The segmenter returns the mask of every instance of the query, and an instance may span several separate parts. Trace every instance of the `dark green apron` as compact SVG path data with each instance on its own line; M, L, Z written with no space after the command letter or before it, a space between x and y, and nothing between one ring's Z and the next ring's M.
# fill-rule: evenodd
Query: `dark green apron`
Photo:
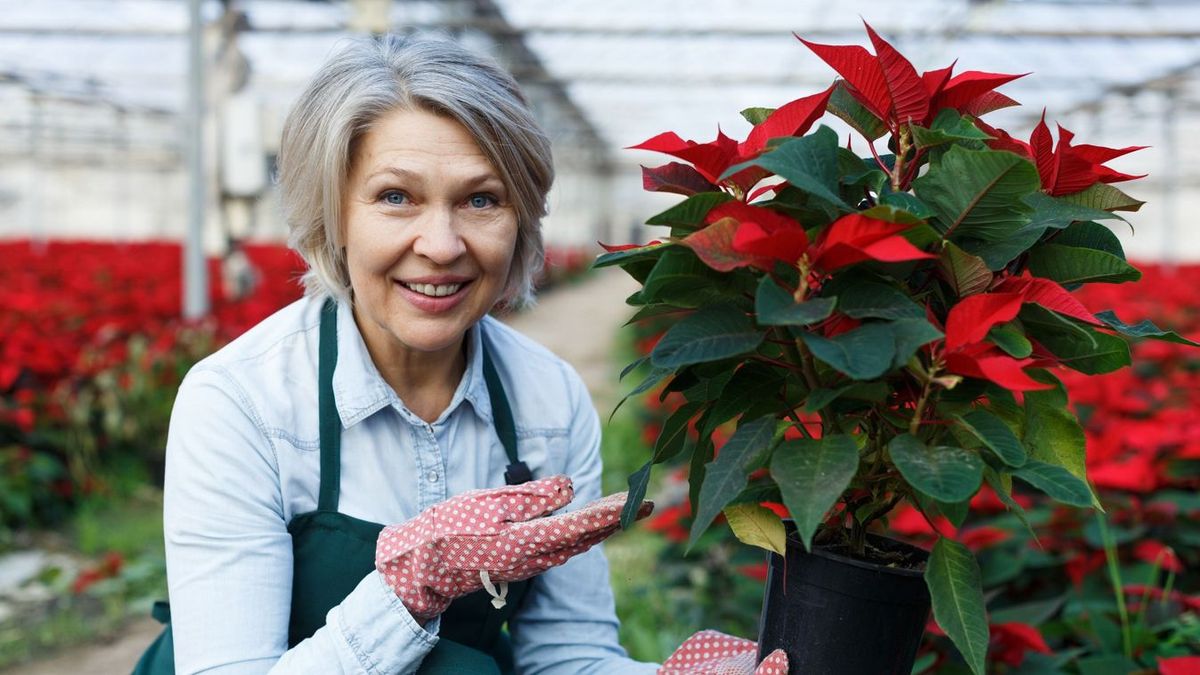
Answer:
M295 516L287 525L293 541L294 576L289 631L289 649L324 625L327 612L342 601L375 566L375 542L383 526L338 513L341 427L333 395L332 378L337 359L336 324L336 303L328 300L322 310L319 349L320 484L318 510ZM502 627L519 606L531 582L510 583L505 607L498 610L491 605L491 597L482 590L455 600L441 616L438 641L417 672L421 675L499 675L513 672L511 648ZM482 353L483 371L492 407L495 427L510 462L504 477L509 485L531 480L530 469L518 458L515 428L507 398L485 344ZM135 666L134 675L174 675L173 645L168 604L162 601L155 605L153 617L168 625Z

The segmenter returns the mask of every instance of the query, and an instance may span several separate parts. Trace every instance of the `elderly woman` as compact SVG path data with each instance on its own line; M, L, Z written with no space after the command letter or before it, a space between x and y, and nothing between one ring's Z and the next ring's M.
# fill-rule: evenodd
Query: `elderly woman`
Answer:
M287 117L279 160L281 194L293 245L307 261L306 295L193 368L180 388L169 430L164 513L171 625L144 656L136 672L489 673L642 673L659 667L629 660L619 643L606 562L597 544L617 529L624 495L600 498L599 421L585 387L570 365L488 315L498 302L525 303L542 256L540 221L553 175L549 145L513 79L490 61L436 38L388 38L353 43L323 67ZM753 670L752 643L716 643L707 633L690 640L677 660L692 669L740 652L747 672Z

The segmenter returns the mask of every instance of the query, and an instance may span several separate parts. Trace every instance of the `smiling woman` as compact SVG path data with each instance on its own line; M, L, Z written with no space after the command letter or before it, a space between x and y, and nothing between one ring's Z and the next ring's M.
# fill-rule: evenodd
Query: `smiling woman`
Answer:
M286 121L280 152L280 189L294 247L307 261L306 297L277 313L189 371L175 401L167 447L164 518L170 604L157 613L171 624L138 665L137 673L195 672L494 673L653 672L658 666L633 662L619 646L607 565L598 544L617 530L625 494L600 499L599 422L586 389L570 365L487 315L497 303L524 304L542 255L540 221L553 175L548 144L512 78L493 63L443 39L385 37L351 44L318 73Z

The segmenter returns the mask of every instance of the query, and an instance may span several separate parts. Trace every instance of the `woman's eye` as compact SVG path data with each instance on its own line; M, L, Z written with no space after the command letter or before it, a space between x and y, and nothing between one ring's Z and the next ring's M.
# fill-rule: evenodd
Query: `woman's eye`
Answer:
M407 201L407 197L404 193L396 191L388 191L382 195L382 198L385 203L396 206L402 205Z
M481 193L473 195L469 198L468 203L471 207L481 209L498 204L498 200L493 195Z

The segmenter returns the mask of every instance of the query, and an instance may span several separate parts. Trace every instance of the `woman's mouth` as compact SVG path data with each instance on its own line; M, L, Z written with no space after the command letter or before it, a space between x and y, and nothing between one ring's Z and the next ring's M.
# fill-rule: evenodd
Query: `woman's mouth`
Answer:
M431 297L443 297L451 295L457 292L464 284L460 283L446 284L429 284L401 282L407 288L423 295Z
M472 280L457 281L450 283L434 283L412 282L396 280L395 283L403 298L411 305L419 310L428 314L440 314L448 312L455 308L467 296Z

